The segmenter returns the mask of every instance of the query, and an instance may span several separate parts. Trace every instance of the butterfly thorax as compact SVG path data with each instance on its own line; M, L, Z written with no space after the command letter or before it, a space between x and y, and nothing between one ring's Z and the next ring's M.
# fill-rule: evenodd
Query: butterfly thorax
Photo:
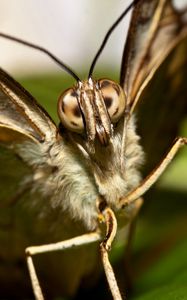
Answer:
M94 151L89 146L89 141L83 136L77 133L68 131L65 128L59 136L57 143L49 143L47 150L45 145L40 144L36 149L32 149L32 153L26 150L30 147L24 147L24 154L22 154L29 163L32 163L34 170L34 178L36 178L35 190L37 186L44 198L49 199L54 208L58 207L70 215L71 219L83 221L88 230L93 229L98 226L98 217L97 200L101 195L105 199L108 205L117 211L120 198L125 196L128 192L138 185L140 178L139 167L142 163L143 157L143 153L139 141L139 137L135 131L134 118L131 118L126 129L126 144L124 152L124 159L123 170L121 167L121 149L124 126L124 121L123 119L116 124L108 146L103 146L98 139L94 144Z

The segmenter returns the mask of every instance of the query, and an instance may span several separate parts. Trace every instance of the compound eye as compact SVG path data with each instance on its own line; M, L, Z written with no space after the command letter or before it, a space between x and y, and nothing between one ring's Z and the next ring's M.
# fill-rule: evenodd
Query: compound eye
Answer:
M72 88L71 88L67 90L59 97L58 102L58 113L60 120L64 126L72 131L79 132L79 133L83 131L84 129L84 125L83 121L82 116L78 102L78 95L76 91Z
M102 79L98 81L105 104L106 107L108 111L109 115L111 119L114 123L118 121L122 115L125 109L125 104L126 102L125 95L121 87L116 83L110 80L106 79Z

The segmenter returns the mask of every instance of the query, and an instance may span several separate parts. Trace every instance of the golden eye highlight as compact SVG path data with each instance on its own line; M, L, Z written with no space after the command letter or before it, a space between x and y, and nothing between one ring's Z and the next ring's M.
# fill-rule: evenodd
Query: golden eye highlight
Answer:
M84 125L81 113L78 102L78 95L76 91L71 88L67 90L59 97L58 104L58 114L61 122L66 128L76 132L82 132L84 128Z
M98 81L98 82L107 110L112 121L112 122L116 122L119 120L123 113L125 109L125 95L121 87L116 83L110 80L106 79L102 79Z

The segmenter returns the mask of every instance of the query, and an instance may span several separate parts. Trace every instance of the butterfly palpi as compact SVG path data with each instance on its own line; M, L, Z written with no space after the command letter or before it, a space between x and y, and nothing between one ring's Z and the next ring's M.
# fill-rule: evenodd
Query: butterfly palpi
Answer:
M25 248L27 263L34 293L36 299L53 298L58 295L73 296L84 278L98 276L100 255L113 298L117 300L122 299L108 255L110 249L118 228L129 227L142 205L142 196L157 180L171 161L181 146L187 143L187 138L177 138L165 157L151 173L142 181L139 169L143 162L144 155L135 126L134 110L142 98L145 89L165 59L183 43L187 34L186 11L177 11L170 0L140 0L134 2L128 9L133 6L133 12L121 67L121 80L120 85L108 79L95 80L92 75L95 64L103 47L100 48L90 69L88 80L82 81L66 65L62 65L77 81L76 85L63 92L58 101L58 112L60 123L58 128L45 110L41 107L27 91L4 71L0 69L0 160L1 168L0 187L1 191L0 236L1 241L0 250L0 277L2 294L15 296L12 287L16 287L16 291L20 290L20 298L28 287L28 278L24 264ZM9 181L8 193L2 187ZM112 30L109 31L103 44L104 45ZM55 252L52 254L38 255L47 252ZM112 28L120 21L121 16Z

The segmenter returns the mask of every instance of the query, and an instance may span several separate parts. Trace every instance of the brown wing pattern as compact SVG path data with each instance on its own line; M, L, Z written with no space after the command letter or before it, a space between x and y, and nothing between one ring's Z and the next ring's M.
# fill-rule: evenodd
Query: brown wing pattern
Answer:
M140 98L137 111L137 128L141 138L141 142L146 154L146 168L145 172L146 174L154 168L168 150L176 137L180 135L181 126L187 114L187 86L186 82L187 76L187 37L173 50L156 73L143 92Z
M31 95L18 83L12 78L4 71L0 68L0 143L9 143L27 139L33 139L37 142L41 142L45 141L50 140L56 136L56 127L55 125L47 113L39 105Z
M171 51L187 34L187 22L185 22L186 10L179 12L174 7L171 0L143 0L138 3L134 9L132 17L128 36L126 45L123 56L121 70L121 84L124 88L127 98L127 102L130 106L132 111L139 99L142 92L147 84L153 76L158 68L162 63Z

